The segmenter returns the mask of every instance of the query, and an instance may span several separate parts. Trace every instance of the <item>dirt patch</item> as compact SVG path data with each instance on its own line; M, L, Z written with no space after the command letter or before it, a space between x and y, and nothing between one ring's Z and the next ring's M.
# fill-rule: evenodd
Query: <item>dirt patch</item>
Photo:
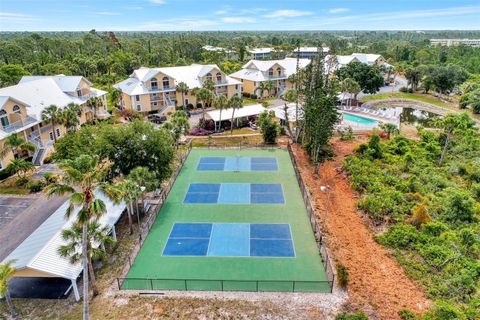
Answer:
M429 307L429 302L420 288L407 276L402 268L385 248L375 242L367 223L357 209L356 204L358 196L349 185L347 177L341 170L343 161L346 156L352 153L354 148L366 138L360 138L352 142L333 141L333 145L336 155L334 159L323 164L320 168L319 176L313 175L313 167L302 149L294 144L293 148L302 176L312 194L319 220L323 226L329 248L335 260L340 262L348 268L350 279L348 289L351 305L368 313L372 319L399 319L398 312L404 309L408 309L418 313L424 312ZM320 186L330 186L324 191L320 191Z

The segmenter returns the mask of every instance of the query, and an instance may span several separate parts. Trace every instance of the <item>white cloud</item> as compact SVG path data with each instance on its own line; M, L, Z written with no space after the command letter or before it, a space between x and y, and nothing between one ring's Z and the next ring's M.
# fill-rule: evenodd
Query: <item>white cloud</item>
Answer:
M333 14L342 13L350 11L350 9L346 8L333 8L329 10L328 9L328 13Z
M139 26L134 30L155 31L182 31L203 30L207 30L212 27L218 25L218 22L206 19L187 18L183 19L170 19L164 20L160 23L156 22L147 23Z
M0 12L0 21L4 22L13 23L25 23L29 22L38 21L38 17L33 16L31 15L19 13L5 12Z
M248 17L226 17L221 19L221 21L225 23L252 23L256 22L256 19Z
M270 14L266 15L264 15L264 17L269 18L280 18L293 17L297 17L313 15L313 12L296 10L277 10Z
M105 11L101 12L93 12L98 15L113 16L117 16L121 14L117 12L110 12Z
M161 5L165 4L167 2L164 0L149 0L150 2L154 4Z

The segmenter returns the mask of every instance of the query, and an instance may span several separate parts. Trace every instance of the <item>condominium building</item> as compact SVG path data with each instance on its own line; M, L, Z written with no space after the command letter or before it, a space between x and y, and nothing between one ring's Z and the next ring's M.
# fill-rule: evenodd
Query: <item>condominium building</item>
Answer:
M257 60L268 59L272 57L273 52L275 52L276 51L272 48L265 47L261 48L257 48L249 49L247 50L250 55L250 58L254 60Z
M289 89L293 87L293 83L288 78L294 74L295 74L297 66L297 58L286 58L279 60L251 60L244 65L243 65L242 69L230 75L232 78L237 79L242 82L243 93L254 94L263 97L270 95L274 95L279 96ZM263 91L259 88L265 81L273 81L275 87L272 92ZM299 68L301 69L306 67L310 63L310 59L299 59Z
M210 52L214 52L216 53L223 54L225 60L234 59L238 58L236 51L229 49L221 47L217 47L209 45L206 45L201 48L204 50Z
M376 65L380 66L391 67L385 60L383 56L376 54L354 53L350 55L327 55L325 59L326 68L325 72L333 72L338 69L346 66L351 63L355 62L362 63L370 65Z
M305 59L310 59L319 56L320 54L323 56L327 55L329 51L329 47L301 47L299 48L295 48L293 51L293 55L300 58Z
M92 87L91 83L82 76L69 76L59 75L57 76L24 76L17 85L0 89L0 150L4 147L5 139L12 134L16 134L35 145L37 149L33 155L33 162L37 165L41 164L45 156L52 148L55 136L60 137L65 134L66 128L62 125L56 124L54 135L52 124L42 119L42 111L50 105L55 105L61 109L73 102L83 107L80 119L80 124L96 117L108 117L107 107L106 92ZM103 105L95 111L85 105L91 97L99 97ZM0 160L0 170L4 169L16 155L13 150Z
M121 106L126 109L136 110L142 112L148 112L157 110L160 114L171 110L177 105L186 105L191 104L196 105L197 99L194 93L194 89L202 87L207 79L211 80L214 84L214 95L226 95L228 98L241 95L241 82L230 77L223 73L217 65L207 65L194 64L187 66L156 68L152 68L142 67L134 71L130 77L114 86L122 91ZM176 89L179 83L183 83L187 85L189 91L183 93Z
M480 39L430 39L431 46L432 45L453 46L461 45L465 45L475 47L480 47Z

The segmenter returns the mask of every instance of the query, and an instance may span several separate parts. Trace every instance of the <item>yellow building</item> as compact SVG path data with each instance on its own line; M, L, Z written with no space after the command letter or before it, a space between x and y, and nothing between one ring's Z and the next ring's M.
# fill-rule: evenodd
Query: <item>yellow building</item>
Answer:
M254 94L260 97L275 96L279 96L289 89L293 87L293 83L287 79L295 74L297 66L297 58L286 58L279 60L251 60L244 65L242 69L230 75L232 78L237 79L242 82L243 93ZM275 87L271 92L265 91L261 92L259 88L261 83L268 81L274 81ZM303 69L310 63L310 59L299 59L299 68Z
M83 107L80 119L80 124L84 123L94 117L104 117L109 116L107 109L106 92L92 87L91 83L86 79L80 76L60 76L24 76L17 85L0 89L0 150L4 147L5 139L12 134L16 134L35 145L37 149L33 155L33 162L37 165L42 164L44 157L52 150L54 142L54 135L52 125L43 120L41 116L43 110L50 105L55 105L59 108L63 108L70 103L74 103ZM91 97L99 97L103 103L102 107L97 108L96 113L85 105ZM4 169L15 156L12 150L0 161L0 170ZM57 138L65 134L66 128L61 125L56 125L55 130Z
M158 111L160 113L172 111L177 104L178 106L191 104L195 106L197 102L196 96L193 93L193 89L201 87L208 78L214 83L214 91L215 95L224 95L228 97L237 96L241 96L241 82L230 77L220 70L217 65L207 65L193 64L188 66L157 68L152 68L142 67L134 71L131 77L113 86L122 91L121 107L127 109L136 110L142 112ZM186 84L189 90L185 94L177 90L177 85L182 82Z

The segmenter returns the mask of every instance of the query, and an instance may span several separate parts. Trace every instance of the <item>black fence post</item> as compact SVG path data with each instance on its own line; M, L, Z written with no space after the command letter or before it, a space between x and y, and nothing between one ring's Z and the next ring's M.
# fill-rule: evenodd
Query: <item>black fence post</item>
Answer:
M153 279L150 279L150 285L152 291L153 289Z
M117 278L117 283L119 291L121 289L120 280L121 279Z

